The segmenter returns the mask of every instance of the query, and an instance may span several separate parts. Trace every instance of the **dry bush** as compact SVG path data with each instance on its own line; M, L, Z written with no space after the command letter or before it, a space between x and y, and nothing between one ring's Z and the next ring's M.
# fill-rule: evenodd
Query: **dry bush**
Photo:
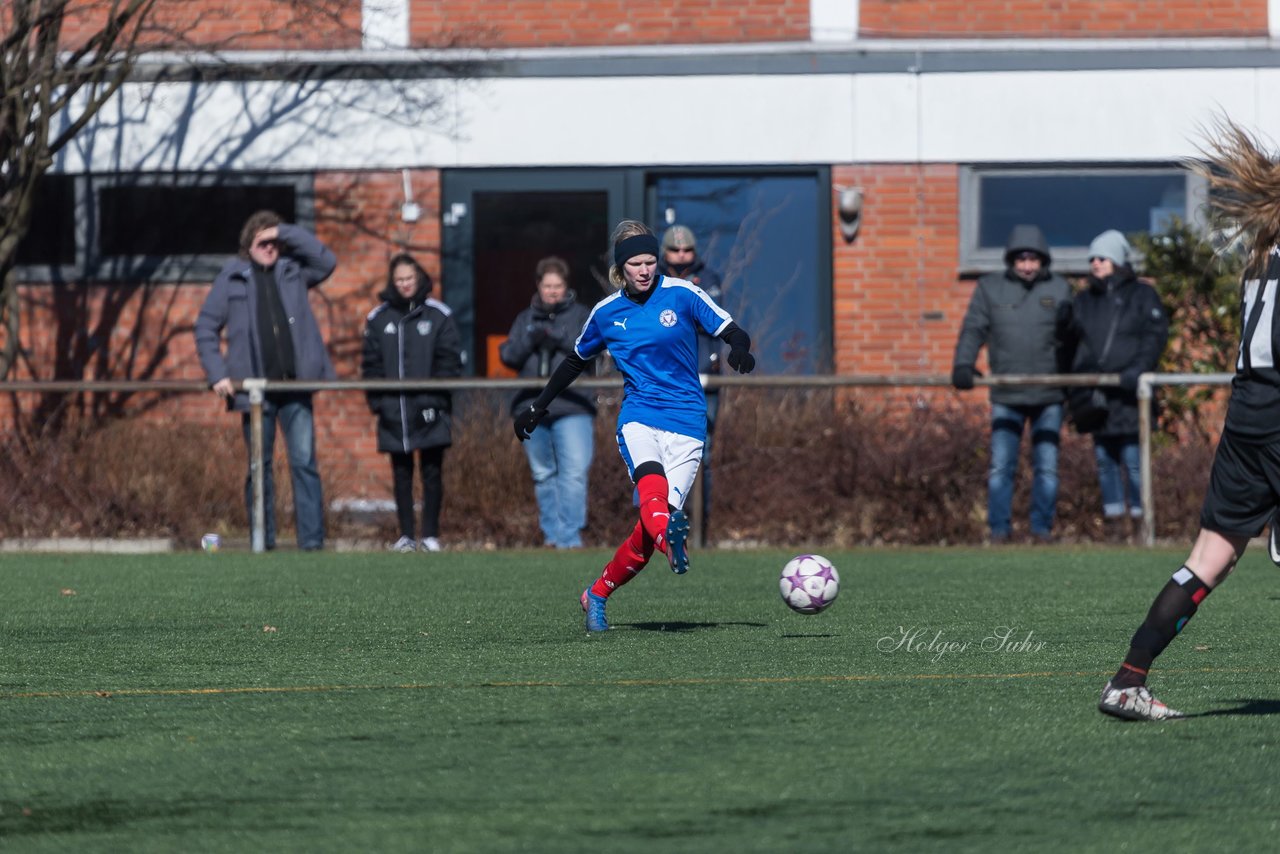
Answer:
M739 388L724 391L712 459L714 470L709 536L711 544L757 544L799 549L885 543L904 544L979 543L986 535L987 404L972 397L939 397L929 404L866 404L847 392ZM243 495L245 450L238 431L159 426L143 420L117 420L52 436L32 429L11 431L0 452L0 535L7 537L91 536L98 537L168 536L192 547L206 530L247 540ZM537 547L541 542L528 464L511 430L507 393L468 392L456 394L455 444L446 457L442 527L449 543L464 547ZM1162 437L1153 463L1159 538L1185 542L1194 535L1213 451L1211 440L1184 436L1179 444ZM636 522L631 487L614 440L617 398L603 394L590 483L587 546L614 547ZM1090 541L1102 537L1100 506L1091 441L1065 428L1063 433L1057 532L1064 541ZM375 541L395 539L394 513L384 513L371 520L330 513L329 536ZM275 476L281 543L293 526L286 456L277 452ZM1026 532L1031 474L1025 441L1014 501L1015 533Z

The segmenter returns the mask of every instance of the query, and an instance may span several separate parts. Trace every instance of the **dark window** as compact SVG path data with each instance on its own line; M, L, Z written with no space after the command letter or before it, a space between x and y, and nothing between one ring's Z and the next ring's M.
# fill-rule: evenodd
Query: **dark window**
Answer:
M265 209L275 210L287 222L297 221L296 187L292 185L253 184L229 185L181 185L133 184L102 187L98 193L98 253L104 257L139 256L155 257L235 254L238 249L240 227L253 212Z
M76 260L75 233L75 180L72 176L45 174L37 185L28 232L18 246L16 262L20 265L73 265Z
M1003 247L1013 226L1024 223L1038 225L1047 237L1057 270L1085 271L1088 244L1104 230L1115 229L1127 235L1161 233L1174 218L1196 223L1198 198L1203 194L1203 183L1193 174L1179 168L1060 168L971 168L962 173L961 194L962 228L961 266L969 270L997 269L1003 265Z
M656 208L653 226L660 237L669 224L687 225L695 235L698 257L723 278L720 303L751 335L762 372L809 374L831 369L830 293L820 259L829 250L820 242L827 225L819 219L828 191L813 174L748 174L740 175L680 175L659 177L653 184Z

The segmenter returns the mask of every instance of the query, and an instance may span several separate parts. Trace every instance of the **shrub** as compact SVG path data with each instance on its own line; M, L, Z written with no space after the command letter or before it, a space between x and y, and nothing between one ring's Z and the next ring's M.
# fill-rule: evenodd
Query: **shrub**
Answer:
M908 407L875 393L736 388L724 391L712 459L714 470L709 536L712 544L759 544L794 549L880 544L979 543L986 533L987 403L978 396L922 398ZM206 530L248 539L243 510L244 447L235 430L201 432L197 442L189 431L140 420L120 420L57 435L17 431L5 438L0 473L0 532L7 537L91 536L95 537L168 536L193 545ZM468 547L538 546L541 539L527 462L511 432L505 393L457 393L456 442L446 459L444 524L449 542ZM1158 446L1153 466L1158 535L1166 540L1193 538L1213 447L1210 439L1194 435ZM613 547L634 527L633 493L613 437L618 400L606 396L601 405L590 484L588 546ZM1065 541L1087 541L1101 536L1100 508L1091 441L1066 428L1062 434L1058 533ZM330 513L330 536L386 540L395 538L393 514L381 514L373 523ZM1015 533L1026 531L1031 473L1025 441L1014 502ZM277 516L284 544L291 524L287 464L276 454Z

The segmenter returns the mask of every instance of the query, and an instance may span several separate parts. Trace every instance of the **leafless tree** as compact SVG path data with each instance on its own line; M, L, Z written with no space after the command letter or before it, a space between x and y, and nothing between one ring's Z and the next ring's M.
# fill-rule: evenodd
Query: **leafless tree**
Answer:
M224 51L260 47L314 48L361 46L361 5L344 0L267 0L245 18L238 5L182 0L3 0L0 4L0 368L0 379L6 378L20 359L20 315L17 263L19 246L29 231L38 184L63 150L75 143L81 154L98 147L103 128L123 128L128 120L117 108L126 83L188 80L190 102L182 118L191 120L205 96L200 82L216 79ZM392 65L367 64L357 71L325 64L289 68L243 67L232 71L250 79L244 91L254 93L253 75L297 83L275 101L255 103L245 126L203 128L199 170L224 170L265 131L291 121L323 136L329 129L313 125L337 97L320 83L336 76L367 82L406 83L373 107L386 121L427 122L440 104L433 88L422 81L462 77L478 63L473 58L464 65L432 59ZM191 121L179 121L152 142L148 168L180 168L178 161L190 162ZM442 33L434 47L459 47L484 41L487 33Z

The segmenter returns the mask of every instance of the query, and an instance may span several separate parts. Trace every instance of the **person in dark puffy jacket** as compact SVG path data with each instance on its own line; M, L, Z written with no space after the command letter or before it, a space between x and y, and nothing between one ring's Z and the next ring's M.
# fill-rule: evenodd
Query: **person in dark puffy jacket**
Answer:
M1138 279L1132 266L1132 248L1122 233L1109 229L1094 239L1089 248L1090 275L1087 286L1060 315L1058 325L1064 345L1063 355L1074 373L1120 373L1122 386L1102 389L1108 403L1105 418L1088 430L1093 436L1104 520L1109 540L1129 540L1131 521L1142 518L1138 399L1136 393L1139 375L1157 369L1169 335L1167 314L1155 289Z
M975 363L980 349L985 345L992 374L1050 374L1058 372L1055 320L1059 307L1070 302L1071 288L1064 278L1050 271L1051 255L1042 231L1032 224L1013 227L1006 245L1005 270L979 278L962 324L953 360L952 383L959 390L973 389L976 374ZM1011 507L1022 433L1029 425L1034 473L1031 490L1030 533L1037 542L1051 540L1058 492L1058 454L1063 411L1062 389L1043 386L992 386L989 392L992 406L991 451L988 479L988 524L992 543L1006 542L1011 534Z
M675 224L664 230L662 241L662 254L658 264L658 272L665 276L689 281L700 288L718 304L724 300L721 275L707 265L698 253L695 235L687 225ZM707 540L711 505L712 477L711 455L714 435L720 404L720 389L708 387L705 391L707 403L707 431L700 472L702 477L701 534L703 540ZM722 342L704 331L698 338L698 373L708 375L721 373Z
M377 443L379 451L389 453L400 538L391 548L398 552L440 551L439 521L443 495L442 468L444 452L451 444L451 394L447 391L410 390L399 392L367 392L368 405L377 418ZM429 296L433 284L428 274L410 255L402 253L390 259L388 285L378 296L383 302L368 314L363 339L361 376L366 379L395 379L402 380L457 377L462 373L461 338L449 306ZM417 451L423 490L421 542L414 538L413 470Z
M581 532L587 523L588 476L593 454L595 402L593 393L567 390L551 403L546 416L523 445L533 478L544 545L557 548L581 548ZM576 301L576 294L569 286L569 266L561 259L552 255L539 261L535 270L536 288L529 307L516 316L509 335L499 348L500 361L523 377L547 378L573 350L574 344L587 319L590 310ZM512 416L524 410L537 394L537 389L521 389L512 400Z

